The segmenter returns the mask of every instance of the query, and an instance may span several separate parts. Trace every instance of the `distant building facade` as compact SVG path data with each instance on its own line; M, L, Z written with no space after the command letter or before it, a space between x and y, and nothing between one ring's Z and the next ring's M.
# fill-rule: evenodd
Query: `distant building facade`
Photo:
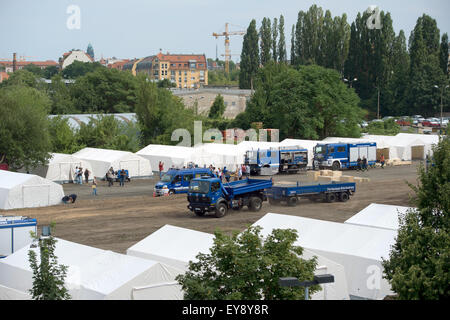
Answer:
M81 50L73 50L63 54L63 57L59 59L59 64L60 62L61 69L64 69L75 61L86 62L94 62L93 58L90 56L85 52Z
M171 54L164 54L160 52L159 54L139 59L132 60L124 64L122 68L124 70L130 70L133 74L140 73L144 73L148 75L150 79L157 81L166 79L175 84L178 89L186 89L199 88L208 84L208 74L207 63L205 55Z

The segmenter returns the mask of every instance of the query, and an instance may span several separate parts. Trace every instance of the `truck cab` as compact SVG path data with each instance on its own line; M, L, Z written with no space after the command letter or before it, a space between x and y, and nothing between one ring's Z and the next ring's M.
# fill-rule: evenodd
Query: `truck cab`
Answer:
M195 178L199 178L203 176L215 177L214 173L208 168L191 168L187 169L171 169L162 176L160 181L156 183L154 190L155 196L160 196L181 193L187 193L188 191L190 181Z

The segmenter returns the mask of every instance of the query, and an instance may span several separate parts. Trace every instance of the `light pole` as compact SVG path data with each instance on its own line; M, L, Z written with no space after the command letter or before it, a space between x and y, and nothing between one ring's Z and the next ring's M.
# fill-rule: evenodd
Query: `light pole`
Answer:
M441 129L442 131L443 117L443 93L445 89L449 87L449 85L445 86L446 87L442 86L441 89L441 103L440 107L441 105L440 116L441 119L440 124ZM434 85L435 88L439 89L441 88L437 85Z
M312 286L319 284L333 283L334 281L334 275L329 274L326 274L322 275L315 275L313 281L306 281L300 282L297 278L293 277L289 277L279 278L278 284L283 287L304 287L305 289L305 300L309 300L309 287Z
M356 78L352 79L354 80L349 80L345 78L343 78L343 81L350 84L350 88L352 88L352 83L356 81L358 81L358 79Z

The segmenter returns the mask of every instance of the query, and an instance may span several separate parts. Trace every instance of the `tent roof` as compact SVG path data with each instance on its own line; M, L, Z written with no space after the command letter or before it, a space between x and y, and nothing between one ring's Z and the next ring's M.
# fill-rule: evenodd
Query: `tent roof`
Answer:
M200 253L209 253L210 249L213 245L214 235L207 233L197 231L169 225L165 225L131 247L126 250L128 255L131 251L160 256L175 260L181 261L186 263L191 260L194 261L197 254Z
M306 248L356 256L372 259L380 261L382 257L387 258L389 254L390 246L395 243L396 231L349 224L339 223L306 218L272 213L268 213L252 225L263 227L262 234L266 236L271 233L273 229L294 229L298 231L298 238L296 244Z
M133 153L126 151L112 150L108 149L92 148L85 148L73 154L73 156L84 159L90 159L100 161L108 162L112 162L128 155L134 155Z
M399 226L399 216L406 213L407 209L413 209L415 208L402 206L379 204L373 203L368 206L353 216L349 219L345 221L346 224L350 224L374 227L392 230L398 230Z
M77 281L81 281L81 285L86 288L102 294L107 295L137 276L157 264L157 262L116 253L95 248L60 239L57 239L55 254L58 258L58 263L69 267L67 275L67 279ZM31 246L27 246L4 258L0 262L26 271L31 272L28 260L28 252Z
M6 189L10 189L27 181L37 176L29 174L19 173L9 171L1 170L0 171L0 188Z
M144 155L167 156L181 156L185 157L191 154L194 150L190 147L179 146L165 145L161 145L151 144L136 152L136 154L140 155Z

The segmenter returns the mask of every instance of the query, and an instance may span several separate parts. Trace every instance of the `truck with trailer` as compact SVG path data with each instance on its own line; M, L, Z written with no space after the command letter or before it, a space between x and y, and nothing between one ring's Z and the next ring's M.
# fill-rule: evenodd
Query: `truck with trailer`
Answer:
M298 173L298 171L307 167L308 159L308 150L297 146L290 147L281 147L266 149L260 149L247 151L245 157L245 164L249 165L251 175L271 175L279 173Z
M189 184L192 179L202 177L202 176L215 177L215 174L208 168L190 168L186 169L170 169L161 177L160 181L155 184L153 196L161 196L182 193L188 193Z
M222 183L221 179L214 177L204 177L191 179L187 198L189 203L187 208L197 215L202 216L209 212L214 213L217 218L221 218L227 213L229 209L239 210L246 206L252 211L257 211L261 210L263 201L267 201L265 190L272 187L272 180L247 179L235 181L228 183Z
M339 143L317 144L314 150L313 170L330 168L333 170L357 168L358 164L358 157L362 160L365 156L367 160L367 165L370 166L376 164L376 151L377 147L376 143L366 142L368 143Z
M327 184L317 184L301 185L298 181L297 184L292 186L274 186L267 190L267 196L270 204L276 205L283 201L287 203L288 206L296 206L298 202L299 198L306 198L312 201L324 200L327 202L333 202L338 201L345 202L349 200L352 195L356 192L356 183L340 183L334 182Z

